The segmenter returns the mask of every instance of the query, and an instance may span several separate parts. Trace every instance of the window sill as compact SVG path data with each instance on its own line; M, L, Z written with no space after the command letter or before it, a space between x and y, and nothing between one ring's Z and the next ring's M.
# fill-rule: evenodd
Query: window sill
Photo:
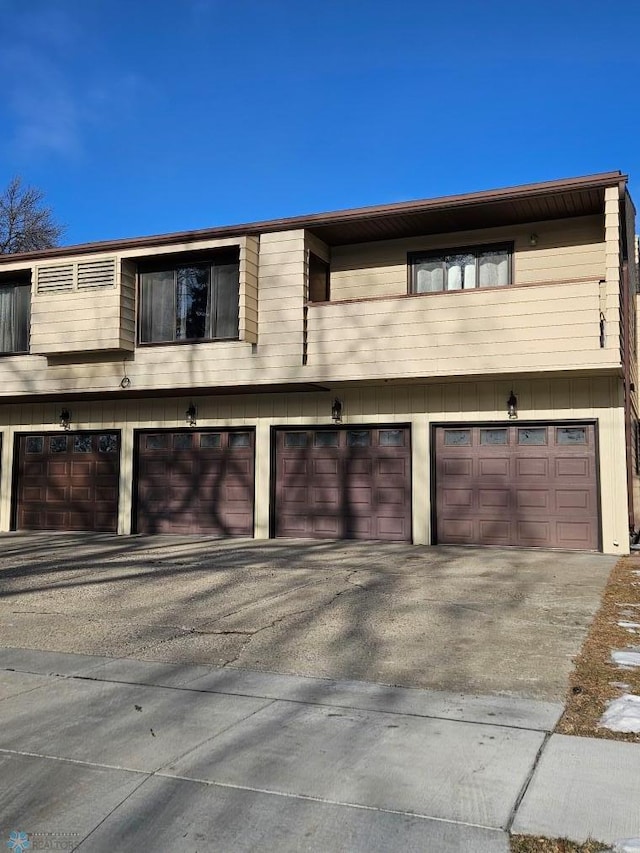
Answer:
M137 342L137 348L157 347L195 345L212 344L228 342L240 342L240 338L236 336L234 337L224 338L202 339L179 340L169 341L147 342Z

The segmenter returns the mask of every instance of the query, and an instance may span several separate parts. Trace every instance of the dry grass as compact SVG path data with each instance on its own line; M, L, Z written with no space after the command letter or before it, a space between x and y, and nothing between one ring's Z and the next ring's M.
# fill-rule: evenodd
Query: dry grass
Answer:
M598 722L609 700L619 697L624 691L640 695L640 668L622 669L611 663L610 656L612 650L621 650L631 646L640 646L640 634L634 634L618 625L619 621L640 622L640 576L632 572L640 570L640 556L622 558L613 569L603 595L601 606L591 625L585 642L575 662L575 667L570 679L570 684L565 710L556 728L557 732L564 734L606 738L640 743L640 734L614 732L604 728L598 728ZM559 847L548 847L530 848L522 847L517 850L565 850ZM611 682L623 682L629 685L628 691L614 686Z
M591 840L580 844L564 839L550 839L541 837L521 835L513 835L511 839L511 853L597 853L610 850L610 846Z

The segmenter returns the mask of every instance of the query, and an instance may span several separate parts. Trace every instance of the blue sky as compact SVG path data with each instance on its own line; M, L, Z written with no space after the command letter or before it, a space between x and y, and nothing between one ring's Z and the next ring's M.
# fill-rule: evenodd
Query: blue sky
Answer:
M616 169L626 172L640 208L640 111L638 106L640 5L636 0L539 0L535 2L453 0L37 0L0 0L2 95L0 99L0 184L15 174L43 189L58 219L66 225L65 243L160 233L456 193Z

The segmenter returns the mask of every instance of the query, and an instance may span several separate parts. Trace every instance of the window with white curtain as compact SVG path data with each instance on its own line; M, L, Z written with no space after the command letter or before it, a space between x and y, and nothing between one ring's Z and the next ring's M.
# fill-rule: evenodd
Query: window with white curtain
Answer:
M29 344L30 300L31 290L31 284L0 284L0 354L28 352Z
M443 252L429 253L412 253L409 257L411 273L411 293L430 293L505 286L511 284L511 271L512 245L499 245L447 250Z
M153 343L239 338L239 262L237 251L218 255L210 260L179 263L174 265L167 264L140 271L140 343Z

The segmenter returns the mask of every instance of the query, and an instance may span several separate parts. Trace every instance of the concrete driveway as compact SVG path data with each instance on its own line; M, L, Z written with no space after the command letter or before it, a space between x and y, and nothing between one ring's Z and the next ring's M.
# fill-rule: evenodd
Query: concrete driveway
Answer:
M574 655L578 652L615 558L581 553L415 546L373 543L218 540L190 537L126 537L62 534L10 534L0 537L0 643L6 647L50 650L172 663L225 666L310 676L322 676L479 694L498 693L556 701L563 698Z

